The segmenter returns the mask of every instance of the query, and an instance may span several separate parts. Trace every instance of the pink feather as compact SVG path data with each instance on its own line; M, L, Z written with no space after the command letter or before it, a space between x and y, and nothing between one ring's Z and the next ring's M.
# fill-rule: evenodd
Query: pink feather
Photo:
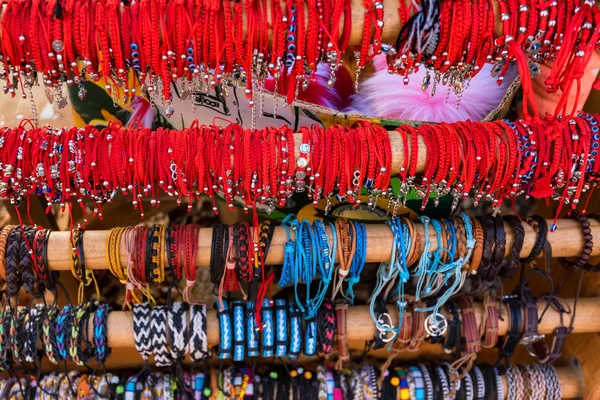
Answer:
M430 95L433 84L433 74L430 86L427 91L423 91L421 85L425 76L425 69L421 68L418 72L410 75L408 85L404 85L402 76L388 73L385 57L381 55L376 57L373 61L376 72L363 80L360 84L358 93L351 96L351 104L343 111L349 113L415 121L438 122L451 122L463 120L481 120L500 104L510 84L515 78L517 73L516 68L510 68L502 85L498 85L495 78L489 76L492 66L488 64L472 79L469 85L463 92L458 108L456 95L452 89L446 101L448 93L448 87L438 83L434 97Z

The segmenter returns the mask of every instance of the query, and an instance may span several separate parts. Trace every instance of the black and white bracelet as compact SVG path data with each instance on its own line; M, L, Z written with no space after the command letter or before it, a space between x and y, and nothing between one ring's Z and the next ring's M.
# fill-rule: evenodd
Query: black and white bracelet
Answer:
M174 361L185 359L187 348L187 344L189 339L188 335L187 312L187 303L181 302L173 302L168 309L168 336L171 355Z
M133 323L135 347L145 361L147 361L152 353L151 326L150 320L151 318L151 307L149 303L133 304Z
M208 347L207 332L207 328L206 305L192 304L189 311L190 325L190 333L189 352L192 362L196 362L203 361L209 358L210 355Z
M172 365L172 358L168 348L167 335L167 306L156 306L152 308L151 326L152 344L152 349L156 366L161 367Z

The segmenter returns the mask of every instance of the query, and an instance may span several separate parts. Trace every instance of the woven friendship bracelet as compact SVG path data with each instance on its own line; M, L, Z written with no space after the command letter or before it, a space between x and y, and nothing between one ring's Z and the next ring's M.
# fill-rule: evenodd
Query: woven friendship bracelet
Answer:
M335 312L332 301L329 299L325 299L318 313L318 328L319 336L318 338L319 354L326 356L331 354L333 350L333 346L336 330L336 325Z
M260 355L259 340L259 331L256 324L256 317L255 312L256 312L253 301L246 301L246 306L245 316L246 324L247 353L249 357L255 357Z
M189 311L190 317L190 330L189 353L192 361L195 362L203 361L210 357L208 346L207 333L206 305L192 304Z
M274 350L274 345L275 337L274 326L273 307L271 299L265 298L263 301L261 311L261 318L263 323L262 330L262 357L272 357Z
M292 359L296 359L299 357L302 350L302 317L299 309L295 301L289 301L288 304L290 324L290 340L289 351L288 356Z
M56 364L60 361L60 357L56 340L55 329L56 325L55 324L57 316L59 312L58 308L55 305L49 308L43 323L42 332L42 339L46 356L52 364ZM0 322L0 329L2 329L3 324ZM4 337L0 334L0 338ZM2 355L0 352L0 356Z
M133 304L133 317L134 339L136 349L145 361L147 361L152 353L153 346L152 342L151 315L151 309L150 304L146 302L147 303Z
M24 324L25 318L29 313L28 307L23 306L17 306L16 313L11 315L8 320L9 322L9 332L10 336L9 340L9 344L12 351L12 361L20 365L24 360L24 343L26 340L26 334L24 330Z
M181 360L186 356L187 346L189 339L188 333L187 310L187 303L181 302L173 302L171 306L168 309L168 336L171 355L174 361Z
M305 321L305 340L304 355L308 357L314 357L317 353L317 345L318 333L317 318L312 318Z
M234 336L233 343L233 361L243 361L245 357L245 330L244 317L245 313L244 306L244 301L237 300L232 302L233 324L233 332Z
M6 294L10 297L17 296L22 284L22 279L19 267L19 254L21 242L21 229L12 229L8 236L4 261L6 274Z
M100 304L96 310L94 317L94 343L96 354L96 360L101 363L104 363L111 352L111 349L108 345L107 332L108 320L108 316L111 310L110 304Z
M216 307L219 321L220 333L220 341L218 347L218 357L221 359L228 359L231 357L232 349L232 343L233 341L232 332L231 315L229 311L227 302L225 301L216 304Z
M72 322L73 307L70 305L65 305L59 313L56 320L55 330L58 352L60 356L60 360L67 359L68 355L68 334L70 334L70 326Z
M152 308L151 321L151 329L152 350L154 354L154 359L157 367L164 367L172 364L172 358L168 348L167 327L167 306L155 306Z
M43 348L38 350L38 339L40 338L42 331L46 309L43 304L37 304L31 308L29 312L29 317L25 325L27 337L24 350L25 355L24 356L26 362L35 362L39 360L41 354L43 354Z
M275 302L276 331L275 350L275 356L280 357L284 357L287 355L288 339L288 329L287 306L286 301L282 299L276 299Z

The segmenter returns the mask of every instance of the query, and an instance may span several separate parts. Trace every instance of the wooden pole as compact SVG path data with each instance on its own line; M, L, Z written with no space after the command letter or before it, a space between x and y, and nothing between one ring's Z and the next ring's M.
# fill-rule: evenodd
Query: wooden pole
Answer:
M577 257L583 249L584 241L580 226L577 221L569 219L560 219L557 231L548 234L548 239L552 247L553 257ZM393 241L393 236L389 227L384 224L368 224L366 228L367 236L367 262L374 263L390 260ZM51 270L69 270L71 246L69 238L70 232L51 232L48 244L48 264ZM86 268L97 269L108 269L105 259L105 244L109 231L86 231L84 235L85 262ZM287 237L284 227L276 227L266 262L269 265L279 265L283 263L284 249ZM210 263L210 257L212 238L212 228L201 228L199 236L199 249L197 259L197 267L208 267ZM524 244L521 255L525 258L530 252L537 236L529 225L524 224L525 234ZM514 240L513 230L509 224L504 224L507 234L506 255L510 254ZM600 237L600 223L590 218L590 224L594 238ZM432 251L438 248L434 229L430 226L428 232ZM127 265L127 255L123 241L121 241L120 252L122 266ZM600 255L600 245L595 245L591 255ZM424 234L423 225L417 224L420 234ZM549 225L554 221L548 220Z
M114 311L109 314L107 331L108 337L108 345L113 348L131 348L135 346L133 331L133 316L131 311ZM348 344L357 343L364 347L365 342L374 338L376 329L371 317L368 306L355 306L348 309L347 318L347 326L353 328L348 330ZM587 298L579 299L573 333L593 333L600 332L600 297L598 298ZM207 339L210 347L217 345L220 341L219 330L219 324L215 310L208 310L207 315ZM549 335L553 333L554 329L560 326L560 314L556 311L551 309L546 312L538 327L539 333ZM475 302L475 309L478 325L482 324L483 316L483 307L481 302ZM509 327L509 319L499 320L499 336L506 335ZM389 313L392 319L395 326L398 320L398 312L393 307L389 307ZM545 307L545 302L538 302L539 316ZM94 323L89 323L90 335L93 335ZM570 321L570 316L565 314L564 319L566 326ZM502 315L507 315L508 311L503 304ZM565 300L572 309L573 299Z

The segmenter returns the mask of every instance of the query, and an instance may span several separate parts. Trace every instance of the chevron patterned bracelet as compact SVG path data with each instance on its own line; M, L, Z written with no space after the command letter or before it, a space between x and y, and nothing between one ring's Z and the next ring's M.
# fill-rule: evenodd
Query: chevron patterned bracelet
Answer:
M172 359L168 348L167 335L167 306L156 306L152 308L152 315L150 325L151 329L150 329L152 337L152 349L156 366L161 367L172 365Z
M216 307L217 310L220 328L220 342L218 348L218 357L221 359L228 359L231 357L232 349L232 336L231 315L229 311L227 302L223 301L221 304L217 303Z
M107 334L107 330L108 314L110 313L111 309L110 305L106 304L100 304L96 310L94 317L94 341L96 356L96 360L101 363L105 362L106 358L110 355L111 350L108 345Z
M189 311L190 315L190 331L189 352L191 359L194 363L208 359L211 356L208 348L207 331L207 327L206 306L198 304L192 304Z
M150 323L151 317L151 308L149 303L133 304L133 317L134 341L136 349L145 361L147 361L152 353L151 327Z
M256 325L256 319L255 312L256 312L253 301L246 301L246 323L247 353L249 357L256 357L260 355L259 340L258 341L259 332Z
M181 302L173 302L168 309L168 336L171 355L174 361L182 360L186 356L187 347L186 345L189 340L188 334L187 313L187 303Z
M289 351L288 356L292 359L296 359L299 357L302 350L302 317L299 308L294 300L288 302L289 315L290 321L290 340Z
M278 357L285 357L287 353L288 341L288 330L287 305L285 300L281 299L276 299L275 302L276 329L275 354Z
M272 300L266 297L263 301L261 311L261 315L263 323L262 338L262 357L272 357L274 348L274 332L273 309Z
M237 300L232 302L233 320L233 327L234 337L233 346L234 344L233 359L235 361L243 361L245 357L245 335L244 312L244 302Z

